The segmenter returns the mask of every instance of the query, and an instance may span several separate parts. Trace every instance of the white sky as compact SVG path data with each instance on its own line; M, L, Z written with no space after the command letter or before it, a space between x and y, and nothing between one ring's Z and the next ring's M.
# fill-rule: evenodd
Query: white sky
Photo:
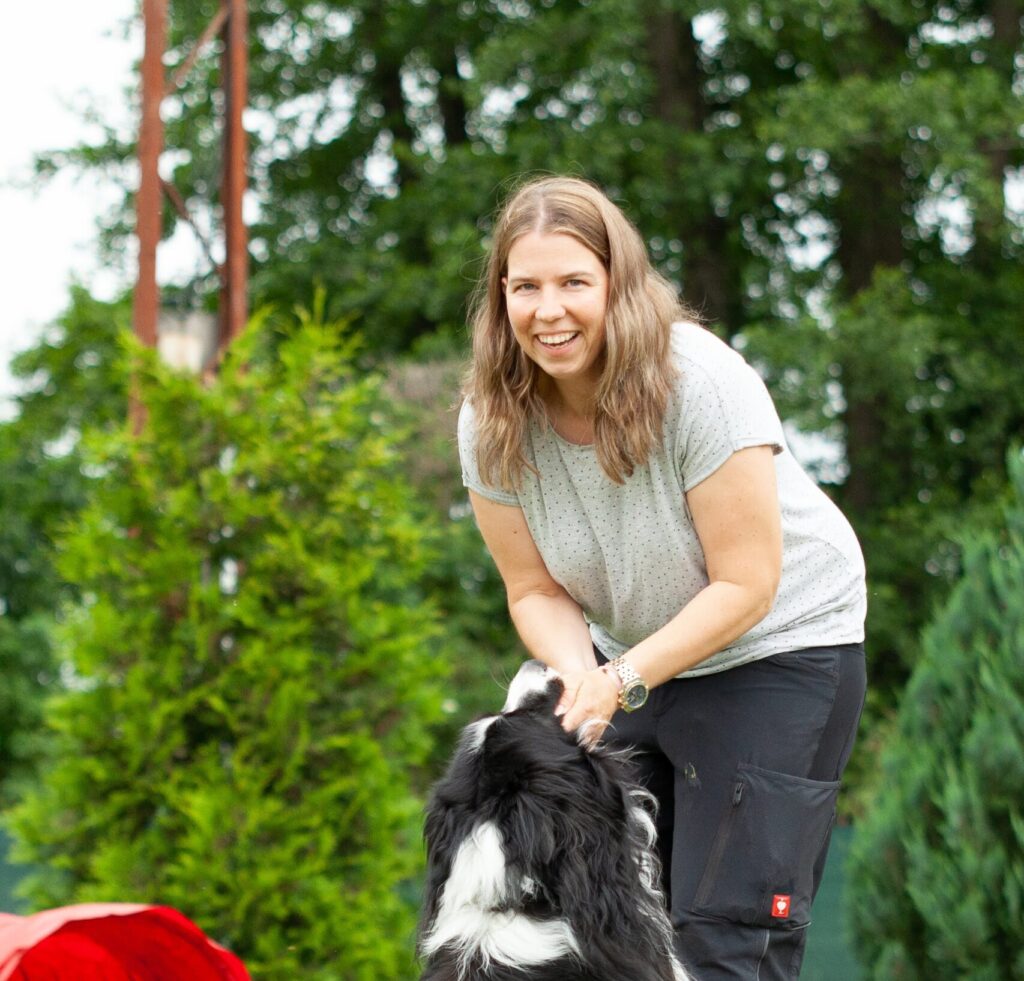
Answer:
M133 84L132 65L142 52L141 23L125 30L135 14L135 0L85 0L76 3L46 4L20 3L6 7L0 39L0 100L5 136L0 143L0 219L5 233L0 237L0 419L10 415L9 395L16 387L6 368L13 354L33 345L44 327L66 306L69 283L78 278L97 295L109 299L126 285L122 273L99 268L94 247L96 218L112 206L119 196L116 188L99 177L76 178L63 173L41 187L32 188L30 162L34 153L99 138L97 130L82 121L82 109L92 104L106 121L130 131L136 125L124 91Z

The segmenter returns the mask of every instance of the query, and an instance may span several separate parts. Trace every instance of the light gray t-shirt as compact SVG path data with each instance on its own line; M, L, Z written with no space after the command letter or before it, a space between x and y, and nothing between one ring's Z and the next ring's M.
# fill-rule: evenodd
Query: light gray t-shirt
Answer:
M679 375L665 415L663 441L622 486L611 481L599 466L593 445L572 445L549 427L531 423L524 452L541 476L525 471L521 487L515 494L483 484L476 463L476 434L472 405L464 402L459 419L459 446L465 486L500 504L521 508L534 540L551 575L583 609L596 647L609 659L619 655L669 622L708 582L705 558L683 495L717 470L736 450L755 445L773 446L782 521L783 543L782 575L773 607L764 619L726 648L680 676L694 676L717 672L782 651L863 641L866 604L864 565L858 542L846 518L797 463L788 448L777 412L762 380L736 351L697 324L672 325L672 356Z

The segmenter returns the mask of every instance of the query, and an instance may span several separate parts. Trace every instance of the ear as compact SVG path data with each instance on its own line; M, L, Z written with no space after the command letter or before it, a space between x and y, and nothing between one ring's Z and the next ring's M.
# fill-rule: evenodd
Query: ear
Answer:
M575 928L585 933L601 934L608 924L616 922L615 912L628 894L620 892L615 880L631 867L633 858L627 827L626 799L622 789L601 758L588 755L585 760L590 773L576 813L560 815L567 825L562 835L566 843L562 877L565 884L562 905Z
M622 811L612 786L600 788L595 796L595 781L588 755L580 746L562 746L559 759L546 759L543 765L526 765L517 754L487 767L488 777L502 774L504 796L499 821L509 867L519 873L509 879L529 880L535 894L548 900L558 912L567 913L577 905L585 909L601 888L601 869L614 862L621 848L615 828L622 825ZM577 916L571 916L575 930Z
M643 867L648 851L649 824L637 811L638 801L631 795L635 785L626 781L622 760L599 753L587 754L587 763L591 771L577 798L581 805L557 813L554 835L561 855L559 905L578 940L585 957L590 951L597 960L615 966L615 975L641 981L663 977L672 941L660 896L645 886L651 871Z

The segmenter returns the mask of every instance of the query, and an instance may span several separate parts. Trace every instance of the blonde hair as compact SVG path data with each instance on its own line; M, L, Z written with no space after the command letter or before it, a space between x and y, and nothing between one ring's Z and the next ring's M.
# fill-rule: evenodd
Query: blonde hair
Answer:
M476 418L478 467L484 482L509 489L519 487L524 467L534 471L522 451L530 420L549 425L538 387L540 370L517 343L507 315L502 280L507 271L509 253L515 241L529 232L570 234L600 259L608 274L605 353L595 401L594 432L597 461L611 480L620 484L645 462L662 434L663 419L674 376L670 355L670 323L693 315L685 311L673 287L652 267L642 237L623 212L592 184L576 178L546 177L528 181L514 192L497 216L489 259L471 303L472 359L463 394L472 404Z

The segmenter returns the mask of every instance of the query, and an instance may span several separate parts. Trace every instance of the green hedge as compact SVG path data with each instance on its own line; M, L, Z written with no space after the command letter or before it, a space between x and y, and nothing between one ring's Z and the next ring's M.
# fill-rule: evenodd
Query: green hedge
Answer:
M878 981L937 981L968 978L980 981L1024 978L1024 456L1015 451L1008 459L1014 498L1006 509L1004 527L964 536L963 577L923 635L923 654L902 701L893 740L885 756L882 787L872 812L859 825L851 862L852 914L860 955Z
M440 706L440 630L418 581L431 555L430 531L412 489L399 473L394 432L379 381L354 369L357 345L341 327L306 318L283 338L258 322L237 342L218 382L209 388L162 368L148 351L129 356L148 418L144 431L88 439L90 473L95 479L90 501L61 541L61 573L80 588L83 602L64 611L57 653L74 668L68 690L47 705L58 753L36 789L11 815L17 858L44 869L28 879L27 894L36 907L91 900L161 902L177 907L245 959L255 979L391 981L411 975L417 875L422 861L417 769L428 759Z

